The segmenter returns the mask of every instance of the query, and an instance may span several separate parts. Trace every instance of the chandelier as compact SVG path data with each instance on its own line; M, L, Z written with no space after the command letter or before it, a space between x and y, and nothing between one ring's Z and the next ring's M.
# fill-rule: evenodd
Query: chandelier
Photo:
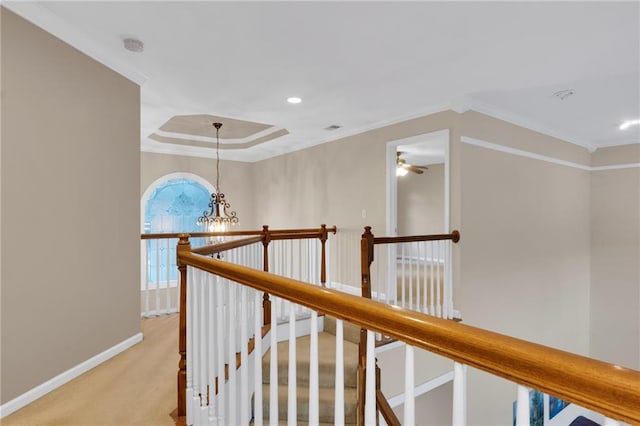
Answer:
M225 196L220 189L219 179L220 175L219 170L219 130L222 126L222 123L217 122L212 124L216 129L216 188L216 192L211 194L209 205L210 211L204 211L202 216L198 218L197 223L200 225L205 225L205 230L211 232L224 232L228 230L229 226L239 222L236 212L230 210L230 203L226 201Z

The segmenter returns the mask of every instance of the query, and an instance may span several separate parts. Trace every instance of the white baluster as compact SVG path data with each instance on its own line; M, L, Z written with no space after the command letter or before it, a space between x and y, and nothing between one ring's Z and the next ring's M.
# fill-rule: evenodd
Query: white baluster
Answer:
M254 294L254 375L254 426L262 426L263 422L262 387L262 323L260 314L262 311L262 296L259 291L255 291Z
M187 424L193 424L193 368L194 351L193 342L193 312L194 308L193 303L193 294L195 287L195 281L192 267L187 267L187 280L190 284L187 288L186 318L187 322L186 335L187 345L186 349L187 353L186 378L186 418Z
M296 334L295 307L293 303L290 303L289 316L289 357L288 380L288 416L287 418L289 426L295 426L297 422L297 400L296 383L297 379L296 362Z
M453 394L453 401L452 424L454 426L466 426L467 422L466 376L466 366L462 364L455 362L454 367Z
M319 424L319 379L318 340L318 317L316 311L311 311L311 318L310 343L310 356L309 379L309 426L318 425Z
M228 355L228 370L229 372L227 386L228 384L228 402L229 406L228 417L228 424L233 425L237 424L237 393L236 370L236 321L237 285L230 282L228 308L228 334L229 338Z
M446 255L445 264L445 318L449 319L453 318L453 299L452 276L452 242L448 240L445 245L445 257Z
M423 256L422 264L423 266L423 303L421 312L427 314L429 313L428 306L428 301L427 297L428 293L428 275L429 277L428 270L428 242L422 242Z
M209 424L216 414L215 409L216 394L215 387L216 370L215 325L215 320L217 304L216 295L216 290L218 277L211 274L207 274L208 279L207 288L208 299L207 308L207 350L208 354L207 359L207 383L209 395L209 403L208 412Z
M155 294L155 300L154 315L160 315L160 299L159 295L160 285L160 270L161 272L160 265L160 240L158 239L154 241L156 241L156 266L155 271L156 269Z
M436 298L436 317L442 317L442 311L441 288L441 283L443 278L441 275L442 256L441 255L441 240L436 241L438 266L437 271L437 275Z
M241 353L240 386L241 386L240 390L240 421L242 425L249 425L249 402L248 365L248 323L247 294L248 288L244 286L241 286L240 291L240 337Z
M401 304L402 308L405 308L405 302L406 298L405 293L405 253L404 244L402 243L400 244L401 248L401 258L400 262L401 266L401 283L402 287L401 296Z
M365 404L365 417L364 419L365 425L372 425L376 424L376 414L377 410L376 401L376 386L375 363L375 333L367 329L366 368Z
M226 298L226 292L227 280L216 277L216 301L217 305L216 314L216 345L217 353L216 358L217 366L216 370L217 386L217 415L218 423L223 424L226 417L226 407L225 402L226 398L225 379L225 356L224 352L225 334L225 316L224 311L227 303Z
M414 309L413 300L413 283L414 285L413 279L414 281L413 272L413 266L414 262L412 248L412 244L408 242L409 254L409 298L408 307L411 311L412 310Z
M620 426L620 423L617 421L607 417L605 417L603 426Z
M199 418L200 396L201 390L200 377L200 335L199 331L200 323L199 319L200 311L200 305L199 301L200 297L199 291L201 286L200 279L200 275L198 270L194 269L194 281L189 285L193 288L192 313L192 330L193 372L193 397L194 401L193 414L195 419Z
M335 393L334 420L336 426L344 426L344 362L343 339L343 321L336 318L336 353L335 364L336 368L335 375Z
M421 270L421 253L422 243L418 242L415 242L416 258L416 272L415 276L416 286L416 305L414 309L419 312L422 312L421 303L421 278L420 274Z
M166 305L165 308L165 312L167 315L170 311L170 300L171 274L172 270L171 265L172 267L171 245L174 241L166 238L166 255L167 253L166 260L166 278L165 301Z
M199 354L199 361L198 365L199 375L200 408L206 410L207 392L207 340L207 336L206 305L208 298L206 291L207 286L206 279L207 274L198 270L199 280L198 298L197 302L199 307L198 315L195 320L198 324L198 334L195 335L198 340ZM203 413L200 412L201 423L203 423Z
M434 303L435 299L435 294L434 285L435 279L434 275L435 275L434 269L435 257L434 243L429 241L428 245L430 250L429 267L430 265L430 290L429 313L431 315L435 315L436 312Z
M410 345L406 344L405 347L405 391L404 414L404 425L415 425L415 398L414 393L415 389L414 380L414 348Z
M277 339L277 316L278 298L271 296L271 321L270 344L270 385L269 398L270 404L269 411L270 409L269 416L270 426L278 426L278 390Z
M518 385L517 390L517 399L516 422L516 426L529 426L530 422L530 409L529 390L526 386Z
M141 268L141 281L144 292L144 305L143 316L149 316L149 277L148 271L149 263L148 259L149 253L147 249L148 245L150 244L150 240L141 240L141 259L142 263Z

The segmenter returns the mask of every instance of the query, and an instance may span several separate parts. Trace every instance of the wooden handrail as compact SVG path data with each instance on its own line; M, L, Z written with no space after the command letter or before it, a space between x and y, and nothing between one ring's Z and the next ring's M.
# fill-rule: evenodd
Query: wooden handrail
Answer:
M224 232L192 232L188 233L190 238L211 237L245 236L262 235L266 231L262 230L230 231ZM319 237L324 229L322 228L304 228L300 229L285 229L267 230L272 236L271 240L278 239L276 236L283 234L309 234L313 233L316 235L307 237L305 238L312 238ZM158 239L178 239L184 232L179 233L145 233L141 234L141 240ZM337 230L336 226L326 228L327 231L335 234Z
M255 236L236 240L234 240L220 243L196 248L192 249L193 253L204 255L209 255L223 252L229 250L237 248L246 246L258 242L262 242L263 238L262 236Z
M458 230L454 230L449 234L440 234L426 235L408 236L386 237L375 237L373 240L373 244L382 244L399 243L414 242L429 241L446 240L450 240L454 243L459 242L460 238L460 234Z
M182 250L178 253L179 264L192 266L352 323L356 325L403 341L409 344L517 383L536 389L598 412L611 418L634 424L640 424L640 372L493 332L408 310L326 288L318 287L295 280L205 257Z
M243 236L261 235L261 231L250 230L252 231L239 231L217 232L191 232L187 233L190 238L213 237ZM177 238L186 233L182 232L180 233L157 233L141 234L141 240L156 239L170 239Z

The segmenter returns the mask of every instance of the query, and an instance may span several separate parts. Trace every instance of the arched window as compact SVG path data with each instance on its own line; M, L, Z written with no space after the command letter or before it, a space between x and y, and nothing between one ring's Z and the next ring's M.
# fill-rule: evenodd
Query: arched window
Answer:
M214 190L204 180L194 175L184 174L167 175L153 183L145 193L143 197L143 233L171 233L203 231L203 225L198 225L197 220L208 208L210 194ZM147 240L145 265L148 284L154 284L168 282L176 286L177 275L176 258L176 239L169 242L165 240Z

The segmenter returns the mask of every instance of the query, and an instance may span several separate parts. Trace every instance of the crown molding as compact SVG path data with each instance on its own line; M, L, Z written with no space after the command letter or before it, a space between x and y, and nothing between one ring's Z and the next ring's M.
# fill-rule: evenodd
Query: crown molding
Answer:
M286 129L278 126L273 126L243 138L220 138L220 145L239 145L253 142L261 138L266 137ZM173 132L163 131L158 129L152 133L154 133L159 136L183 140L192 141L205 142L215 144L218 140L214 137L204 136Z
M114 54L105 50L105 48L92 40L83 32L77 28L72 26L45 7L35 2L28 1L3 1L2 6L15 13L35 25L48 32L56 37L133 82L141 86L149 79L134 69L119 58Z

